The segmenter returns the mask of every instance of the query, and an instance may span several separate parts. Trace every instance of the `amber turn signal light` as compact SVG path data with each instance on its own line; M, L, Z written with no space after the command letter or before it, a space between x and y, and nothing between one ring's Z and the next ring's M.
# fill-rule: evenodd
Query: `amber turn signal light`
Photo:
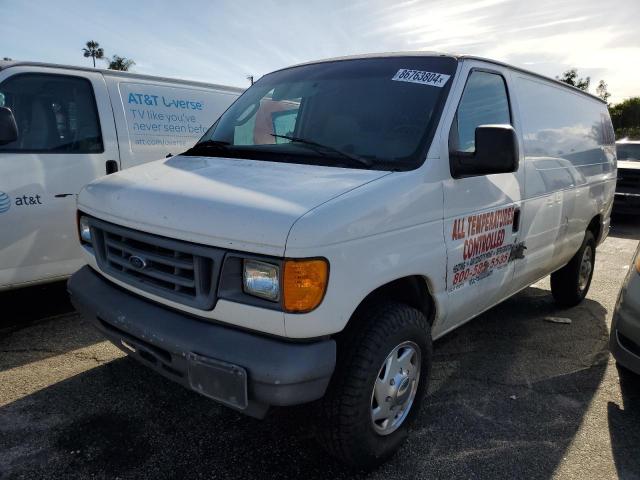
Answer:
M326 290L328 279L328 264L326 260L322 259L308 259L304 260L285 260L284 264L283 285L283 304L285 311L292 313L306 313L316 308L321 302L324 296Z

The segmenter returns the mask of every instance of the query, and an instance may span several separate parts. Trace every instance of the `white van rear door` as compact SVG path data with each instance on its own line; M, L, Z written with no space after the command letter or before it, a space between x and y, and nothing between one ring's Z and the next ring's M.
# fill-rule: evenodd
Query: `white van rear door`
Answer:
M241 89L207 87L160 80L152 80L141 78L126 78L114 75L105 77L114 106L115 119L120 144L123 169L129 167L181 153L192 147L218 118L241 93Z
M19 136L17 141L0 147L0 194L8 198L8 208L0 214L0 288L31 282L66 276L83 264L76 232L76 196L84 185L105 174L108 161L118 161L119 157L112 111L104 81L100 73L30 66L16 66L0 72L0 90L4 104L13 111L18 126Z
M450 178L444 181L444 233L447 250L447 288L449 296L449 313L445 326L447 330L478 314L504 298L512 291L510 286L514 273L513 263L510 259L512 246L518 242L518 222L523 176L519 169L514 173L495 174L460 178ZM498 67L487 69L486 65L476 62L464 61L459 74L459 79L452 94L458 97L457 107L447 114L449 128L443 155L445 159L449 159L449 151L475 152L475 128L480 125L497 124L511 124L517 130L517 124L510 103L508 89L510 78L508 70Z

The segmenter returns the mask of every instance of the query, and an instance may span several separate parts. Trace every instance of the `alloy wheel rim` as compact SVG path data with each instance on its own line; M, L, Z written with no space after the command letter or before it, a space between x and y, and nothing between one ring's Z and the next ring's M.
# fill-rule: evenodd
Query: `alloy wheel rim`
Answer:
M416 343L408 341L398 345L391 351L382 364L376 377L372 391L370 413L373 430L380 435L389 435L400 427L408 415L414 402L420 377L421 359L420 349Z
M584 291L589 281L590 276L593 268L593 257L592 250L591 246L587 246L583 253L582 260L580 265L578 281L578 286L580 291Z

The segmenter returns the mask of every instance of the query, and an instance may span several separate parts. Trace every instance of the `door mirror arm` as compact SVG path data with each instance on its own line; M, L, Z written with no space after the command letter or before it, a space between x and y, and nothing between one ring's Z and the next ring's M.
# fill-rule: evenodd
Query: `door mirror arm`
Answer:
M18 139L18 130L16 122L13 113L9 108L5 107L0 107L0 145L5 145L13 142Z

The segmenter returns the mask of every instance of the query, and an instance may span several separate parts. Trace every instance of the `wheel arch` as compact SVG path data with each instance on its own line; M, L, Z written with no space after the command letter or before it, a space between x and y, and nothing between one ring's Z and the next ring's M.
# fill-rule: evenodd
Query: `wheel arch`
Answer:
M596 245L600 243L601 236L603 232L602 231L602 214L596 214L591 220L587 227L587 230L592 232L596 241Z
M384 301L393 301L405 304L417 309L424 314L430 326L432 326L436 317L437 305L433 295L431 285L428 279L421 275L408 275L388 282L379 286L369 293L359 304L356 308L349 321L347 326L353 322L353 319L359 317L361 313L377 303Z

